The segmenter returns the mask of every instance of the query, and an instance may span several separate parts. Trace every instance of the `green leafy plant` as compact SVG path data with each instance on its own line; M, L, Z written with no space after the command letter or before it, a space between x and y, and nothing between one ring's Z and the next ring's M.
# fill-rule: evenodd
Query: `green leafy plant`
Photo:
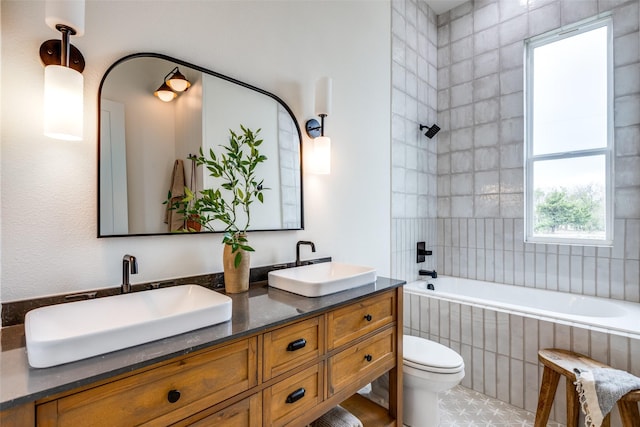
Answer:
M537 218L534 231L546 231L553 233L560 231L604 232L604 226L600 213L604 211L602 195L605 191L592 184L583 186L578 186L571 188L553 188L547 192L536 190L536 202L535 210Z
M254 132L250 129L240 125L241 132L237 133L230 129L229 141L227 145L222 145L223 153L217 154L210 148L208 156L204 155L202 149L196 159L196 165L205 167L211 176L222 182L218 188L208 188L200 191L199 198L190 188L185 188L185 197L182 201L184 214L196 219L207 231L220 231L214 229L216 220L224 223L224 232L223 243L231 246L234 256L234 264L237 268L242 259L242 251L255 251L247 242L246 232L249 227L251 218L250 211L251 205L256 199L263 204L264 198L263 192L269 188L263 188L263 181L256 177L256 167L268 158L260 153L258 148L264 140L258 138L261 128ZM244 222L239 224L242 220L238 212L244 212Z

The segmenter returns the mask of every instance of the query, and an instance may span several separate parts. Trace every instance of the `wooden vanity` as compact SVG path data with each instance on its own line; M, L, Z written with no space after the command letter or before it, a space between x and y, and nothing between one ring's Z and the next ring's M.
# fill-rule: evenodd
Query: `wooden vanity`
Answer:
M5 426L136 426L305 426L340 403L360 418L366 426L401 426L402 398L402 286L372 292L335 304L324 310L313 310L290 321L237 337L233 334L224 342L82 386L67 390L1 411L0 425ZM390 372L390 406L387 410L356 394L358 390L387 371Z

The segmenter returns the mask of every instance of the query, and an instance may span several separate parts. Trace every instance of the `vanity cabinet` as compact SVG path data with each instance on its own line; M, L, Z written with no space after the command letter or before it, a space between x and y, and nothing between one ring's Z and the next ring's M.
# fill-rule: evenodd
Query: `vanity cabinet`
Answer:
M36 425L41 427L90 425L95 426L199 426L222 425L226 427L291 426L306 425L340 403L363 420L366 426L401 426L402 354L401 342L402 326L402 288L394 288L321 312L315 312L308 316L231 341L73 390L63 392L38 401L23 413L35 415L35 421L12 423L9 411L2 412L3 425ZM390 374L390 404L387 410L358 395L358 390L388 370Z
M37 406L37 426L61 426L102 425L106 426L151 424L160 425L167 425L180 420L249 389L257 385L257 336L178 360L45 403Z

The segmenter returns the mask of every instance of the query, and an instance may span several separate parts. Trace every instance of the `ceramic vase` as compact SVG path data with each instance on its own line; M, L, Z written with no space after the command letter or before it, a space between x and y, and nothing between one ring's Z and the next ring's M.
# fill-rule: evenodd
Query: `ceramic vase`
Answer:
M232 246L225 244L223 255L224 280L225 286L225 291L228 293L239 293L248 291L249 286L250 264L250 253L240 248L238 250L243 255L240 264L236 267L234 264L236 253L232 253Z

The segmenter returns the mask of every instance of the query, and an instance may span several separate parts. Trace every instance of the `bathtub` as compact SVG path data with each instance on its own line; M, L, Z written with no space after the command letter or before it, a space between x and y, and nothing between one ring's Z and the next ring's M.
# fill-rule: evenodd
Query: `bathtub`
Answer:
M517 286L453 277L440 276L436 279L422 280L407 284L404 288L405 292L496 311L577 327L613 334L640 340L640 304L603 298ZM434 290L427 289L427 284L434 284Z

